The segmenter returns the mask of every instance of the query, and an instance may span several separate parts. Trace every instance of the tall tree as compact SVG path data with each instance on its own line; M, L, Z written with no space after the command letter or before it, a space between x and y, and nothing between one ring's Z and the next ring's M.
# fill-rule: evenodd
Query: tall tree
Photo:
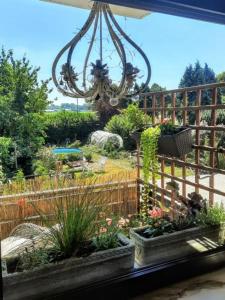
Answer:
M185 71L181 79L179 86L181 88L194 86L208 84L216 82L216 78L215 73L208 65L206 62L203 68L200 64L198 60L194 66L190 64L191 65L187 66ZM204 105L208 105L211 103L212 95L212 91L205 90L202 94L201 104ZM196 100L196 92L192 92L187 95L189 96L188 97L189 105L194 105ZM192 125L195 121L195 115L193 112L189 112L189 121ZM217 101L220 102L220 96Z
M220 73L216 76L217 82L225 82L225 71L221 73ZM225 88L221 88L220 90L221 96L221 102L224 103L225 103Z
M39 68L34 68L26 58L19 59L15 59L12 50L6 51L3 48L0 54L0 135L11 138L18 155L18 166L22 168L25 174L29 174L32 172L31 167L31 161L35 156L39 147L44 143L44 132L40 114L46 109L49 103L48 98L48 93L51 91L47 89L49 80L38 82L38 76Z

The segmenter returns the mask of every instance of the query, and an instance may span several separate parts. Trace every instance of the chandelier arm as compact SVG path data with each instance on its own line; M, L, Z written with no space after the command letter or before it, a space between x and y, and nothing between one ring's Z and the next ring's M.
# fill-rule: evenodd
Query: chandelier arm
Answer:
M107 10L110 17L113 23L122 36L140 53L144 60L146 64L147 68L147 78L143 86L143 88L139 89L137 92L130 95L131 96L137 95L137 94L145 89L148 85L150 81L151 77L151 66L149 61L146 55L142 49L124 32L117 22L112 13L109 7L107 7Z
M87 66L91 51L92 50L95 39L96 34L98 25L99 16L99 12L97 10L96 15L95 22L92 36L88 50L85 60L84 66L83 69L83 86L86 91L86 76Z
M76 83L73 79L73 75L71 66L71 62L72 56L74 49L78 43L87 32L90 28L96 16L96 14L99 10L99 8L101 4L94 2L91 12L88 19L80 31L76 36L73 41L72 45L70 47L69 52L67 58L67 65L69 66L68 71L70 81L73 88L78 94L81 98L90 97L93 92L90 92L90 91L86 93L79 89Z
M56 77L56 68L59 61L62 56L71 46L77 39L80 35L80 33L85 27L89 23L91 22L92 24L94 17L94 9L89 15L89 16L86 22L81 30L74 38L63 47L56 57L53 63L52 70L52 77L53 81L57 88L62 94L67 95L70 97L71 97L75 98L80 96L79 93L75 93L73 90L72 93L69 92L60 87L60 85ZM93 9L96 5L96 4L95 2L93 5ZM70 90L72 89L69 86Z
M109 30L110 35L115 47L118 54L120 58L123 65L123 71L122 76L119 87L118 88L119 95L121 95L123 88L125 84L126 76L126 55L125 50L122 43L119 38L115 31L114 31L112 26L110 22L108 17L107 12L108 5L105 5L104 9L103 7L103 11L106 23Z

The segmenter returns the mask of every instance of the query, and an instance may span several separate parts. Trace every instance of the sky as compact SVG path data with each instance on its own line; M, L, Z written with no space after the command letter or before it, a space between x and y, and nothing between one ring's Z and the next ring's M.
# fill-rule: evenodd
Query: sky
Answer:
M216 74L225 71L225 61L224 57L225 41L225 26L189 19L156 13L153 13L143 19L139 20L121 17L116 17L122 27L145 52L150 60L152 72L151 84L155 82L168 89L177 88L187 65L192 64L199 60L201 64L207 63L214 70ZM37 0L0 0L0 47L7 49L13 49L16 57L20 58L25 54L31 62L33 66L41 66L39 78L44 80L51 77L51 68L54 58L61 49L73 36L86 20L89 12L85 10L62 5L44 2ZM72 98L65 97L59 94L52 82L53 91L49 96L52 101L56 97L59 99L56 104L64 102L74 102Z

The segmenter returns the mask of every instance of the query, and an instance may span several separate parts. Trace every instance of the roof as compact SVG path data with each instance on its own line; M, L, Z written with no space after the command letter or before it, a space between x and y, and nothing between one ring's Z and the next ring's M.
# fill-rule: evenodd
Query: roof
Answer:
M140 9L168 14L201 20L221 24L225 24L225 0L98 0L101 2L109 3L119 5Z

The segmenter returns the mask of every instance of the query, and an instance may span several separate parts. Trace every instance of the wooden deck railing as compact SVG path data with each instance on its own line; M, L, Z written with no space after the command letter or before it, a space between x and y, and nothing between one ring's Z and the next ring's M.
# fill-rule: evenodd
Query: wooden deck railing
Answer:
M174 193L166 189L165 179L176 181L181 184L181 190L180 199L187 198L187 194L193 187L194 191L201 194L202 191L207 192L209 203L213 205L214 199L219 200L225 197L225 169L223 169L217 165L217 156L220 152L225 158L225 148L217 149L218 138L225 134L225 126L216 124L218 110L225 112L225 105L220 100L220 93L221 89L225 90L225 82L212 84L202 85L166 91L145 93L140 95L143 101L143 108L144 112L152 117L152 123L156 124L166 118L170 118L173 124L179 120L179 124L192 128L194 137L193 150L191 155L186 155L178 159L160 155L158 156L160 163L160 169L158 173L160 176L160 181L157 181L157 189L163 203L166 196L171 202L171 206L174 202ZM207 173L209 176L208 184L202 184L200 181L200 173ZM221 178L221 183L219 187L215 188L215 174L220 174L224 179L223 185ZM210 115L210 124L205 124L202 119L202 115L206 110ZM186 172L189 168L193 170L194 174L194 180L189 179ZM182 176L179 177L175 175L176 166L182 168ZM140 177L141 159L138 153L138 175ZM202 144L203 137L207 134L208 144ZM207 92L207 105L202 102ZM170 165L170 172L165 172L165 167ZM202 161L201 157L205 157L209 157L208 161ZM156 178L152 178L151 186L156 182ZM193 100L190 102L190 96Z

